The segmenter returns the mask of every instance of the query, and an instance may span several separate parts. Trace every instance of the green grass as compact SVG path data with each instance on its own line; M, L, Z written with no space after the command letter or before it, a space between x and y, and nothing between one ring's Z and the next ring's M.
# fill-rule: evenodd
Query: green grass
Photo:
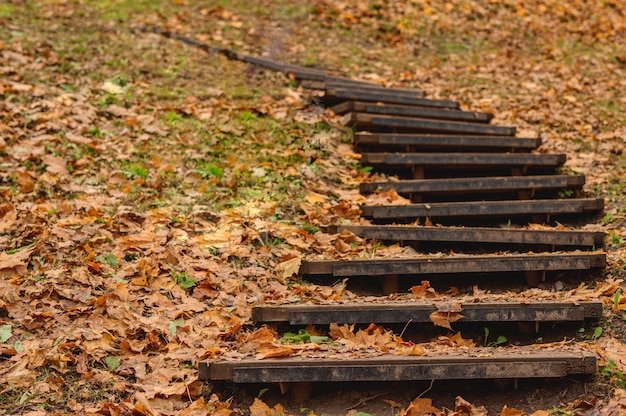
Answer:
M0 18L4 18L11 17L15 12L15 8L12 4L8 3L0 3Z

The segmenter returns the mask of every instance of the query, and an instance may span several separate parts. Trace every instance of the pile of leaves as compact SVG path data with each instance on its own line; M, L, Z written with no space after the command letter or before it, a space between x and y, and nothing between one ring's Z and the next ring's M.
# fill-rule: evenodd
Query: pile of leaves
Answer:
M428 2L329 1L299 2L238 2L217 6L213 2L149 1L84 2L38 1L0 3L0 413L199 414L227 415L239 412L234 404L197 380L198 361L237 356L269 357L325 350L340 354L426 354L430 348L458 350L476 347L457 333L423 345L411 343L377 325L361 331L335 325L325 334L310 328L306 342L287 342L281 334L249 326L250 310L254 304L294 302L329 303L357 300L342 282L332 286L310 285L294 277L303 258L343 258L399 255L406 249L322 231L329 224L360 222L356 184L371 178L350 146L350 132L339 126L333 114L316 105L316 96L283 76L192 49L139 29L153 24L214 45L300 65L314 65L343 76L353 76L386 85L419 88L430 97L457 99L467 108L496 113L496 123L517 125L525 133L543 135L543 151L567 151L569 168L588 175L587 191L607 197L608 211L595 227L609 232L610 280L595 288L579 288L577 295L606 297L618 316L626 303L618 290L624 262L624 207L623 189L626 100L620 94L626 87L625 2L490 1L487 6L474 1ZM482 414L460 398L454 411L440 411L422 399L403 405L401 414ZM614 410L624 405L624 393L619 389L612 399L593 403L589 408ZM282 414L258 400L250 408L251 414ZM370 196L379 201L406 203L396 194ZM530 299L556 295L540 291L525 294ZM409 301L425 296L417 287ZM450 301L437 293L430 301Z

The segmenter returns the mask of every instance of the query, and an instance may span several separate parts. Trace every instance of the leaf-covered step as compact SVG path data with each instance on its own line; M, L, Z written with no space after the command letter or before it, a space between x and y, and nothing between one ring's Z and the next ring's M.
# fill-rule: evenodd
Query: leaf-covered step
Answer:
M354 91L356 89L362 92L367 92L371 94L389 94L402 95L413 98L419 98L423 97L423 93L418 90L387 87L365 81L355 80L338 77L329 76L327 75L324 80L312 81L304 81L300 84L305 88L319 90L348 89L348 88Z
M540 378L554 378L577 374L595 374L597 364L595 355L586 351L544 351L530 348L518 347L513 349L493 348L488 350L478 349L469 353L465 350L455 355L445 355L405 356L389 354L370 358L356 358L352 357L343 359L290 357L277 359L199 362L199 380L227 380L238 383L303 382L395 381L426 380Z
M442 222L446 219L474 219L487 218L491 220L506 219L513 217L545 216L546 218L569 214L580 214L598 212L604 208L604 201L600 198L579 198L577 199L540 200L484 201L429 203L420 203L405 205L399 205L361 206L362 216L374 220L402 220L429 219Z
M535 149L541 145L541 138L519 138L507 136L482 136L431 134L394 134L372 133L356 133L353 139L354 144L362 148L368 149L373 147L378 148L400 149L404 151L426 151L441 150L457 152L462 151L474 151L527 152Z
M497 228L475 227L443 227L421 226L375 226L343 225L337 226L336 231L340 233L345 230L349 231L363 238L389 241L422 242L459 242L479 244L489 243L502 244L516 244L532 246L545 245L556 247L576 247L601 248L604 244L604 232L569 230Z
M463 273L509 272L542 271L588 270L606 266L606 255L602 253L552 253L548 254L492 255L475 255L469 256L457 255L442 257L427 256L412 258L405 258L345 260L303 260L299 273L304 276L317 275L330 275L337 277L381 276L390 275L409 275Z
M344 115L343 123L362 130L385 130L393 132L395 130L407 132L436 133L447 133L504 136L514 136L516 132L516 127L488 125L469 122L441 121L433 120L428 118L406 117L392 116L366 113L350 112Z
M482 153L363 153L361 156L361 165L386 166L404 166L417 165L421 167L437 166L443 168L454 166L459 166L476 168L485 167L533 167L556 168L564 164L566 160L566 154L504 154Z
M438 108L391 104L375 103L359 101L347 101L332 107L331 110L336 114L343 114L353 112L411 117L469 122L482 123L487 123L493 118L493 114L478 112L473 112L449 109L438 109Z
M362 194L368 194L373 192L394 190L399 194L412 194L421 196L431 194L468 194L478 195L501 192L526 192L530 195L537 191L550 191L582 188L585 182L585 175L538 175L536 176L490 177L466 178L421 179L378 182L364 182L359 185L359 189Z
M420 92L410 93L412 92L405 93L390 91L363 89L358 89L346 87L326 87L324 101L330 104L346 101L353 100L373 102L379 102L391 104L401 104L428 107L458 109L460 106L458 102L446 100L436 100L423 98Z
M528 303L499 302L458 304L448 301L435 303L356 303L321 305L279 305L257 306L252 309L252 318L256 323L287 322L292 325L325 325L333 323L387 324L413 322L436 322L437 317L453 322L460 320L462 322L548 322L581 321L590 318L602 318L602 302L581 302L577 304L554 301L547 301Z

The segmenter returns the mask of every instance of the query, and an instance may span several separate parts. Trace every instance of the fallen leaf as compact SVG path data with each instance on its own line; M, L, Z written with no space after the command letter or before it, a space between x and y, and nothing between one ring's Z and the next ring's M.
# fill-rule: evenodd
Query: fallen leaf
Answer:
M424 398L417 398L412 401L407 409L400 412L400 416L419 416L434 415L438 415L442 413L440 409L435 408L432 404L432 399Z
M431 321L436 325L452 330L450 324L464 318L464 316L460 313L462 309L460 302L440 302L436 304L437 310L431 313L429 317Z
M487 416L488 412L486 408L482 406L478 407L473 405L458 395L455 400L455 409L459 416Z
M34 247L22 249L9 255L5 252L0 253L0 278L9 279L25 276L28 272L27 265L28 267L28 262L34 250Z
M301 257L298 256L282 262L276 266L276 271L279 273L283 280L287 279L294 275L298 275L302 261Z
M525 415L525 412L513 408L509 408L509 407L505 405L502 410L501 412L501 416L521 416Z
M417 299L428 298L432 298L437 297L437 293L434 289L430 287L430 281L423 280L419 286L414 286L410 288L411 293L413 297Z
M304 197L305 200L311 204L319 203L323 203L327 200L325 196L315 192L311 191Z
M59 157L51 155L45 155L41 158L46 167L46 171L50 173L54 174L60 177L65 177L69 176L69 172L66 165L65 161Z

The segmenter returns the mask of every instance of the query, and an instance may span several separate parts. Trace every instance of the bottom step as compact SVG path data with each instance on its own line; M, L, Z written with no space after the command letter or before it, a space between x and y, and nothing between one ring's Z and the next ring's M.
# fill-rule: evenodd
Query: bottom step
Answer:
M586 351L573 352L541 351L523 348L503 352L495 351L489 354L477 354L469 357L467 353L456 356L423 357L387 355L370 358L350 359L329 359L292 357L279 359L208 362L201 362L199 366L199 379L204 380L229 380L235 383L306 382L392 381L429 380L547 378L554 378L577 374L592 374L596 372L596 356Z

